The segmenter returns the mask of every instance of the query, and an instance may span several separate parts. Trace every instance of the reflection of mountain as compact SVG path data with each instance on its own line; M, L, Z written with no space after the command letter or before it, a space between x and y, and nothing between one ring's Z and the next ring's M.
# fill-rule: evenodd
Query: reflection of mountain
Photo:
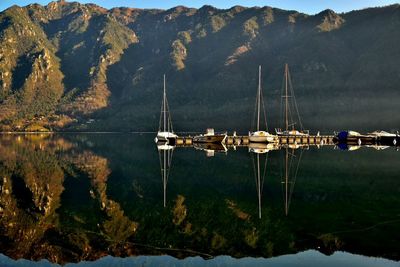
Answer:
M20 136L3 136L0 143L0 178L2 176L0 198L1 211L0 228L2 239L1 251L9 253L16 257L38 257L42 254L51 256L51 249L43 240L44 236L58 224L58 217L55 211L60 205L60 196L63 190L64 172L55 155L56 148L64 146L63 140L47 140L46 136L30 136L26 137Z
M86 174L90 180L93 188L90 192L94 198L98 199L102 211L104 211L106 215L106 219L103 223L100 230L102 235L110 242L122 243L137 231L137 223L131 221L126 217L121 209L119 204L114 201L109 199L106 193L107 187L107 180L110 173L111 172L109 168L107 159L98 156L85 150L83 153L76 155L66 157L68 161L72 163L78 170Z
M161 199L159 159L151 136L127 135L82 135L24 136L0 135L0 252L14 258L43 259L61 263L84 260L93 260L108 254L119 256L147 254L169 254L181 258L191 255L212 256L219 255L268 257L319 248L327 254L337 250L342 250L364 255L398 259L399 224L395 222L400 202L396 194L400 185L398 179L397 155L392 151L379 152L380 162L374 161L376 155L368 151L359 151L354 154L323 149L304 151L301 169L293 196L297 200L291 203L290 214L287 218L282 210L281 175L279 168L280 153L273 151L269 153L268 174L263 191L262 219L258 218L257 206L255 202L254 182L251 176L252 166L247 151L239 150L226 156L217 155L211 159L193 150L183 149L174 151L173 179L168 180L168 200L164 209L160 204Z
M2 241L1 252L7 253L16 258L25 258L40 259L44 257L57 262L70 261L70 253L74 252L76 260L81 259L92 249L89 240L89 236L84 233L68 233L61 227L68 227L59 222L59 216L56 211L60 206L61 193L63 192L64 172L71 167L89 178L93 189L89 192L98 200L100 209L104 212L105 216L103 220L99 222L99 230L97 234L107 241L111 246L123 242L137 230L137 224L131 221L125 216L118 203L107 198L106 191L107 178L110 173L107 160L87 151L77 152L74 145L62 138L53 138L47 135L41 137L36 135L26 136L2 136L0 146L1 156L0 174L2 178L0 201L1 209L1 228ZM104 253L95 252L96 258ZM76 248L82 249L79 253Z

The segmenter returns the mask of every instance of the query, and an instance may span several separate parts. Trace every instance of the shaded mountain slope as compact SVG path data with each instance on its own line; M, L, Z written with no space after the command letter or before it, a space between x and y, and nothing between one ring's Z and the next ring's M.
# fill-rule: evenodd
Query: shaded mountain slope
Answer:
M400 32L400 6L396 5L337 14L329 9L313 16L269 7L247 8L236 6L226 10L221 10L208 6L196 9L179 6L168 10L147 10L127 8L104 9L98 6L58 1L45 6L33 5L21 8L14 6L0 14L0 120L4 130L51 128L57 130L156 130L162 87L162 74L166 72L169 99L176 130L199 130L210 125L218 129L237 129L246 132L250 126L257 80L257 65L263 65L263 85L266 96L269 126L279 127L279 106L284 63L289 63L300 110L306 127L329 131L342 128L365 130L377 128L397 129L400 121L399 90L400 70L397 65L400 58Z

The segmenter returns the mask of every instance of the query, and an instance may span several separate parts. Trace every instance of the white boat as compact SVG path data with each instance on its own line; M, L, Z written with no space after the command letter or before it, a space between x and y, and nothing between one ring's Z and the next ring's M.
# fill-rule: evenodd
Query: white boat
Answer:
M389 133L385 131L375 131L367 134L370 135L381 137L396 137L397 135L398 134Z
M278 137L275 135L271 134L266 131L260 130L260 126L261 108L263 109L265 115L265 111L261 89L261 66L259 66L259 72L258 87L256 101L257 112L256 125L256 131L252 132L249 132L249 140L250 142L259 143L278 143Z
M285 80L284 92L282 96L284 103L284 107L283 111L285 120L284 129L278 128L275 129L277 136L309 136L309 130L303 130L303 127L299 113L293 89L289 71L288 64L285 64L284 82ZM295 127L297 123L301 130L296 130ZM292 117L296 114L296 118ZM289 104L289 98L291 101Z
M165 74L163 77L163 98L161 108L161 113L160 118L159 129L155 138L155 142L158 143L164 143L168 145L174 145L175 141L178 136L173 132L171 117L169 110L168 102L166 94L166 87Z
M276 143L277 141L277 136L275 135L273 135L265 131L258 131L254 132L250 132L249 135L249 141L251 142L262 143L266 142L271 143Z
M168 132L158 131L157 135L155 139L155 142L158 143L162 142L163 143L173 143L172 141L176 139L178 136L175 134L171 132Z
M348 136L353 137L357 136L361 136L362 135L358 132L354 131L349 130L351 131L348 131Z

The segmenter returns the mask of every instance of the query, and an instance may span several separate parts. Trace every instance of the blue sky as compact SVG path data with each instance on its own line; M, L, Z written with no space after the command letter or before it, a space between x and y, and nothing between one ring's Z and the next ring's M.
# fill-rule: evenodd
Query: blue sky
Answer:
M369 7L373 7L399 3L400 1L386 0L235 0L231 1L225 0L78 0L79 2L86 3L91 2L107 8L111 8L117 6L123 6L141 8L156 8L167 9L178 5L182 5L190 7L200 7L205 4L212 5L219 8L228 8L235 5L250 6L263 6L267 5L284 9L296 10L304 13L313 14L317 13L328 8L332 9L337 12L344 12ZM24 6L34 2L44 5L51 1L45 0L0 0L0 10L4 10L6 8L15 4L22 6Z

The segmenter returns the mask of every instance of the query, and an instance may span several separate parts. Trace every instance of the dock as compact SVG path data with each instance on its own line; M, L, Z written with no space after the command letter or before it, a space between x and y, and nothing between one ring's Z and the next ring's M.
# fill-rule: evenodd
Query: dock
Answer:
M293 136L287 135L289 136L279 136L279 143L282 145L288 144L293 145L291 144L300 145L321 145L319 146L328 145L335 145L335 141L334 143L335 137L332 135L317 135L297 136Z
M310 135L306 136L279 136L279 145L289 145L310 146L314 145L316 146L331 145L335 145L335 136L331 135ZM250 142L248 136L228 135L225 140L224 145L231 146L248 146ZM176 138L175 142L175 146L182 147L193 146L193 136L181 136Z

